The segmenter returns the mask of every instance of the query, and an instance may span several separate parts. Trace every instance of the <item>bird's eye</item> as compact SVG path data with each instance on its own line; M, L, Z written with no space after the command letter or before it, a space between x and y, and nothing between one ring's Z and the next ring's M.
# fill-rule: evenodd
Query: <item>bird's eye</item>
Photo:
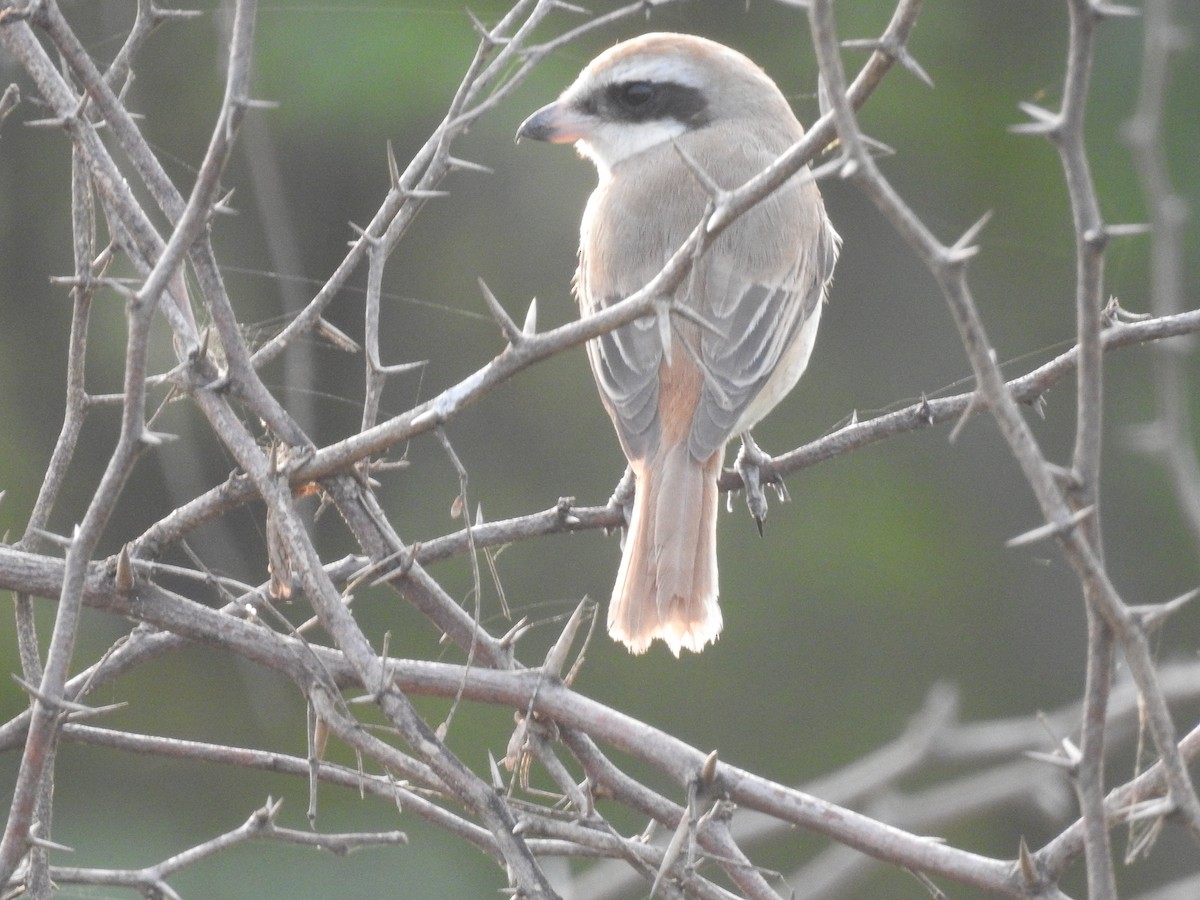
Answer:
M629 109L636 109L646 106L655 96L656 92L655 87L652 83L643 81L636 81L626 83L620 86L619 99L623 106Z

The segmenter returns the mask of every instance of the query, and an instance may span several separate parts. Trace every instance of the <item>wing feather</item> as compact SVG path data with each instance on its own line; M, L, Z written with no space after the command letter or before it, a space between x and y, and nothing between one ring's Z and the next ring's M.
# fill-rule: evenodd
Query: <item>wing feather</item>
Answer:
M802 330L818 315L836 259L837 237L823 216L817 218L818 207L809 223L816 235L815 240L795 240L790 268L776 279L763 278L734 262L747 254L714 253L709 260L703 298L710 300L702 312L710 317L723 337L706 332L701 338L702 356L705 363L706 381L689 440L690 451L701 459L728 441L740 429L750 426L768 410L752 410L774 376L787 378L785 358L802 340ZM792 386L807 361L806 347L794 366L794 377L783 386L779 396Z

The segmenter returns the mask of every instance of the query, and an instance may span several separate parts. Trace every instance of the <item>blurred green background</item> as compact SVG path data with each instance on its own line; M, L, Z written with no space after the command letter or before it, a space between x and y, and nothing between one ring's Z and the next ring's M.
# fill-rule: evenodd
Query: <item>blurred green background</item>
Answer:
M739 497L720 523L721 597L727 628L714 648L676 661L660 647L636 659L602 636L593 643L577 688L741 766L789 783L832 772L897 735L935 682L958 685L966 718L1030 714L1075 700L1083 687L1084 618L1076 579L1051 545L1005 551L1003 541L1039 523L1036 505L989 419L978 415L952 444L944 427L892 440L793 476L790 504L774 503L761 540ZM255 94L280 106L252 113L224 178L239 214L213 223L230 291L251 333L267 335L327 277L387 192L386 141L403 164L438 123L476 44L460 3L263 4L258 25ZM386 269L385 362L429 360L423 372L393 380L383 406L399 412L479 368L503 346L475 284L482 277L518 320L536 295L541 329L569 321L578 219L595 173L568 149L512 143L517 123L560 91L600 48L648 29L693 31L736 46L766 67L806 122L816 117L816 69L802 12L782 4L697 0L634 18L559 52L456 146L455 154L492 167L496 174L456 173L443 184L451 196L429 204ZM897 69L861 114L867 132L897 150L882 168L936 234L949 241L991 209L970 280L994 344L1014 375L1063 350L1073 334L1073 237L1057 155L1047 141L1010 134L1021 101L1058 104L1067 31L1065 3L928 3L910 47L937 84L933 91ZM845 245L814 357L802 384L755 432L762 447L777 453L822 435L846 420L963 388L969 370L936 285L872 207L848 185L828 180L822 191ZM60 424L70 298L47 279L70 273L69 148L61 132L21 126L46 114L15 62L0 56L0 87L16 80L25 100L0 133L0 505L0 527L13 539L22 532ZM304 828L305 786L295 780L64 746L60 758L54 838L78 849L64 864L143 866L238 824L269 795L286 797L283 822ZM624 464L579 350L535 367L450 424L446 432L470 474L469 497L490 521L550 507L560 495L603 504ZM489 860L385 805L325 788L322 829L407 828L412 846L334 859L296 848L252 844L172 879L184 896L490 897L504 878ZM1108 570L1129 603L1159 602L1196 586L1197 556L1162 469L1132 448L1134 430L1153 416L1149 349L1109 356L1103 498ZM146 667L93 699L132 704L104 724L162 734L304 753L304 707L277 677L200 648ZM169 171L187 192L223 91L222 10L201 2L202 18L161 28L139 57L129 103ZM505 550L496 565L508 606L540 623L521 654L536 661L581 596L607 599L619 557L617 537L590 533L529 542ZM1106 221L1141 221L1145 214L1129 154L1117 135L1137 97L1143 28L1136 18L1103 27L1088 114L1090 157ZM224 478L232 465L190 410L175 405L158 426L185 437L143 461L103 545L109 553L183 500ZM363 361L313 343L267 374L320 444L357 430ZM384 477L380 495L402 535L413 542L450 531L458 476L434 439L401 447L410 467ZM1177 189L1194 204L1200 193L1200 58L1194 45L1173 67L1167 148ZM196 536L192 546L212 568L256 583L266 564L254 509ZM392 652L425 658L440 653L432 627L388 594L359 593L359 613L376 638L390 629ZM104 467L118 419L112 409L95 412L53 528L69 533ZM948 831L951 842L981 853L1012 857L1022 834L1035 848L1059 827L1014 811ZM97 302L89 352L91 391L119 390L125 316L112 294ZM107 0L63 5L90 50L103 64L119 50L135 4ZM469 706L458 715L448 741L476 769L505 750L511 714ZM1108 289L1128 310L1147 311L1147 238L1117 240L1108 254ZM1194 848L1169 830L1150 860L1119 873L1130 890L1198 870ZM1029 417L1050 458L1069 459L1074 385L1066 381L1048 394L1044 418ZM890 1L838 4L841 37L877 36L892 12ZM1200 613L1191 609L1157 639L1162 660L1196 654ZM92 613L75 659L89 662L128 625ZM860 896L927 897L911 876L881 867ZM361 338L362 296L348 288L331 309L332 322ZM449 591L470 605L471 568L461 559L432 569ZM356 549L334 515L315 523L327 559ZM818 843L801 839L763 862L788 871ZM1189 300L1194 302L1200 256L1195 221L1188 227ZM485 574L483 614L501 632L499 592ZM19 671L11 628L0 629L0 669ZM26 697L13 685L0 691L3 718L19 712ZM471 0L471 11L492 23L509 3ZM9 792L18 756L0 757L0 789ZM579 21L563 11L541 31L547 39ZM1176 11L1198 35L1198 5L1185 1ZM1124 781L1133 765L1121 754L1110 777ZM111 896L110 892L64 889L63 896ZM1181 729L1195 723L1195 710L1180 710ZM422 703L436 723L444 706ZM1064 889L1082 894L1078 872ZM645 823L617 818L632 833Z

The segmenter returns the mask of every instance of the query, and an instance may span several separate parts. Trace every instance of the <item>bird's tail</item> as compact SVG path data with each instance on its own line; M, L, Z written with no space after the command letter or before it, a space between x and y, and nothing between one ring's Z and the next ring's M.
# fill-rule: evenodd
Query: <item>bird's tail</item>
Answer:
M659 453L647 463L635 464L636 493L621 562L608 613L608 633L635 653L643 653L654 639L662 639L677 657L682 647L697 653L717 638L723 624L718 602L718 578L716 549L717 479L723 454L719 451L703 462L692 458L684 441Z

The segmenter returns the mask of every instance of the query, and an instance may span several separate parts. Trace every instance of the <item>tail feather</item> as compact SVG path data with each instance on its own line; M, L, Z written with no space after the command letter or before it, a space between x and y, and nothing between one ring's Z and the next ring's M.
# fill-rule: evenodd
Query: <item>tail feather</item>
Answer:
M637 488L624 549L608 614L608 632L635 653L643 653L654 639L662 639L677 657L682 648L698 652L717 637L723 624L719 607L716 547L716 523L718 504L717 478L723 453L717 452L705 461L694 460L683 442L660 453L646 464L635 465Z

